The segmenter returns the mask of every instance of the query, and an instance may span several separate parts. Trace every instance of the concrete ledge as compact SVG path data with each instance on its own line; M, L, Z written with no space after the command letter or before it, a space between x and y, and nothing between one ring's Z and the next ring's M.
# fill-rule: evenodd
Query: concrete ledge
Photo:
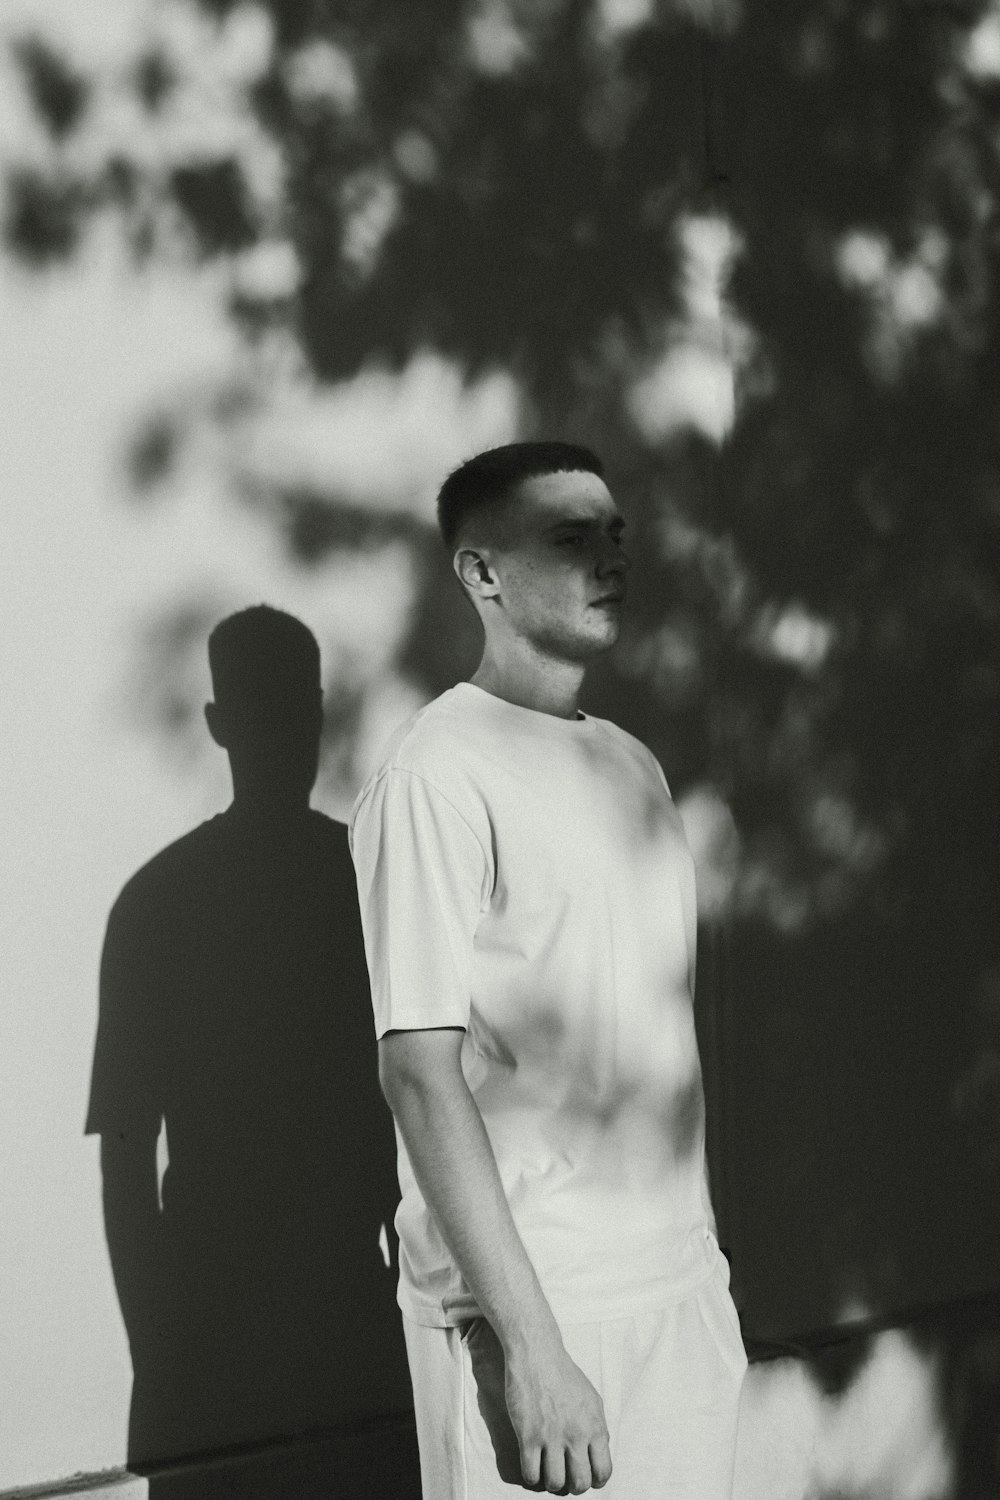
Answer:
M142 1473L116 1470L0 1492L0 1500L69 1500L78 1495L85 1500L287 1500L288 1496L324 1496L331 1500L349 1496L354 1500L421 1500L416 1434L412 1414L403 1414L355 1426L305 1433L259 1445L197 1455L170 1464L142 1466Z
M314 1496L337 1500L347 1496L354 1500L421 1500L418 1449L412 1412L348 1427L304 1433L265 1445L199 1456L174 1465L144 1469L149 1485L148 1500L285 1500L292 1496Z
M148 1500L148 1479L122 1469L105 1471L87 1475L77 1475L57 1482L0 1491L0 1500L44 1500L48 1497L62 1497L85 1496L87 1500Z

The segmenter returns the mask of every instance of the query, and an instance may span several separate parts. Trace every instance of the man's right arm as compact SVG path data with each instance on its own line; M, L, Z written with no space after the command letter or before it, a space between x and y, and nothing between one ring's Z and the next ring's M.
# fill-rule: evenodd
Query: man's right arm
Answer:
M463 1031L455 1027L389 1031L379 1041L379 1074L383 1093L397 1121L418 1184L448 1246L502 1350L507 1409L518 1440L524 1485L580 1493L604 1486L612 1470L601 1396L566 1353L557 1325L514 1222L482 1117L464 1078L460 1060Z
M160 1340L165 1299L170 1295L164 1286L161 1261L162 1246L157 1163L157 1134L144 1126L132 1130L106 1129L101 1136L102 1195L106 1236L113 1277L135 1367L138 1371L144 1364L163 1356Z
M157 1146L162 1119L161 1044L157 979L156 911L141 882L130 881L110 912L101 955L99 985L99 1015L85 1133L99 1135L105 1231L112 1271L136 1371L163 1357L164 1310L168 1294L163 1285L162 1236L158 1181Z

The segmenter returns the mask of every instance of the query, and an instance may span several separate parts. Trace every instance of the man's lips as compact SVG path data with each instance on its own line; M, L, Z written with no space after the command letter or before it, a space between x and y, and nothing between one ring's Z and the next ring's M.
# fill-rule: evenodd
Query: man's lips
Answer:
M604 604L620 604L624 603L625 595L623 591L617 591L601 597L592 602L592 607Z

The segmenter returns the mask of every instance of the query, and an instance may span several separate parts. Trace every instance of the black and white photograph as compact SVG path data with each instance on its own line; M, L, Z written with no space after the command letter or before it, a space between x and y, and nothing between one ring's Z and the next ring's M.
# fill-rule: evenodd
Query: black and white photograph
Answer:
M1000 1493L1000 0L0 0L0 804L0 1500L498 1500L527 1493L647 1500L996 1500Z

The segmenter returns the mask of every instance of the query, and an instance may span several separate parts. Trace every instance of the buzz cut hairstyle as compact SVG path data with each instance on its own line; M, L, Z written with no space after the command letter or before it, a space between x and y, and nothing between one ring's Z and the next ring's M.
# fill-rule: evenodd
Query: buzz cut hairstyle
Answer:
M232 708L272 702L319 682L320 649L313 631L295 616L262 602L227 616L214 627L208 639L208 656L214 696L217 703Z
M467 460L449 474L440 489L437 500L438 525L445 544L449 549L453 548L468 517L476 512L498 508L508 500L514 487L522 481L545 474L565 472L588 472L603 478L603 464L598 456L586 446L556 441L523 441L492 448Z

